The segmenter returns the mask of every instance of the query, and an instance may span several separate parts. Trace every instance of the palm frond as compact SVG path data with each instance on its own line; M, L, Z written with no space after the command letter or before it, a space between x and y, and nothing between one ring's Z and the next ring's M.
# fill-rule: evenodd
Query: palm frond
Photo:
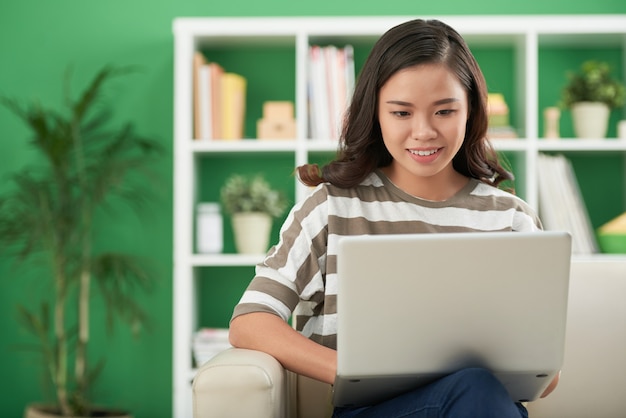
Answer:
M76 120L81 120L100 96L102 89L102 85L112 77L120 76L135 71L135 67L116 67L107 65L99 71L88 86L83 92L79 100L71 107Z
M106 303L108 324L112 329L113 319L117 317L129 325L134 332L147 325L147 316L137 301L136 296L138 290L148 291L152 290L153 278L145 269L140 261L135 257L117 253L107 253L96 256L92 262L92 271L96 282Z
M36 314L29 310L24 305L18 305L18 318L25 328L39 339L46 339L50 330L49 315L49 308L46 303L42 303L40 307L40 313Z

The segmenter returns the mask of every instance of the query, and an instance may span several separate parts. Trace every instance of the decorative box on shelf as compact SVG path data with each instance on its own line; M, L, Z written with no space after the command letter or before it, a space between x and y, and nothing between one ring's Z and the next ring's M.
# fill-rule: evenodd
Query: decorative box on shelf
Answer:
M296 123L294 117L294 110L293 103L288 101L269 101L264 103L263 108L263 118L257 121L257 139L295 139L296 135Z

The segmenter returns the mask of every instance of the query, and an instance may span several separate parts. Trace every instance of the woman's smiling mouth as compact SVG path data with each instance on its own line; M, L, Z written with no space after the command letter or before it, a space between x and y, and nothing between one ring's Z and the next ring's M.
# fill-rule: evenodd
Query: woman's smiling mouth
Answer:
M412 155L416 155L421 157L425 157L430 156L437 153L441 148L436 148L438 149L420 150L408 149L408 150Z

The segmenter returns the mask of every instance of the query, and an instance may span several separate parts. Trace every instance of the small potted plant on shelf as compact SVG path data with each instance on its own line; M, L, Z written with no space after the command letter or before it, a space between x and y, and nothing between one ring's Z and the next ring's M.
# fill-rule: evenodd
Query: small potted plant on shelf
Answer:
M226 213L231 215L236 248L239 253L246 254L259 254L265 252L268 248L271 229L273 219L282 215L286 209L287 203L284 194L271 188L268 182L259 174L250 177L239 174L235 174L227 179L220 192L221 201Z
M578 138L604 138L606 135L609 117L611 109L619 108L624 105L626 90L623 83L611 77L608 63L590 60L583 63L578 73L568 73L568 83L562 91L562 106L571 109L575 133Z
M117 128L110 119L111 115L102 104L102 87L112 78L127 74L130 69L106 67L99 71L78 98L66 97L68 108L64 111L43 108L39 103L24 104L12 99L0 98L0 102L26 124L32 134L27 138L41 157L35 166L25 168L14 174L0 197L0 240L2 248L13 253L23 273L9 277L19 283L22 275L40 279L48 291L38 300L29 300L28 306L18 306L19 320L36 340L35 351L41 354L45 382L49 384L44 393L54 393L54 400L40 400L50 403L26 405L25 418L54 417L130 417L129 413L104 407L92 399L92 385L105 360L93 361L90 355L90 329L100 317L94 314L93 300L96 296L105 302L105 323L98 325L99 330L109 328L115 323L125 323L137 334L144 326L148 317L136 299L138 292L150 290L153 277L148 272L148 265L132 255L112 250L99 251L96 241L110 235L111 229L96 223L100 209L111 204L128 201L134 209L147 202L145 171L160 153L161 148L157 142L137 134L129 123Z

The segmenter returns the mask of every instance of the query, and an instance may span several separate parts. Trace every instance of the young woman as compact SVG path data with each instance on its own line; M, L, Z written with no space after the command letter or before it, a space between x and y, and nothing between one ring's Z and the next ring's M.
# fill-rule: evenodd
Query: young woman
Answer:
M392 28L375 44L359 76L351 104L345 119L338 154L335 160L321 169L313 165L298 167L300 181L315 187L310 196L293 208L281 230L280 240L268 253L234 311L229 337L233 346L263 351L275 357L287 369L332 384L336 374L336 260L338 239L346 235L475 231L533 231L541 229L540 220L523 200L497 187L501 181L512 179L512 175L503 168L487 139L486 84L478 65L461 36L453 29L439 21L412 20ZM401 396L367 408L335 408L335 417L524 417L528 414L523 406L512 401L503 387L487 370L465 369ZM287 322L292 315L296 321L296 331ZM544 396L557 384L555 380Z

